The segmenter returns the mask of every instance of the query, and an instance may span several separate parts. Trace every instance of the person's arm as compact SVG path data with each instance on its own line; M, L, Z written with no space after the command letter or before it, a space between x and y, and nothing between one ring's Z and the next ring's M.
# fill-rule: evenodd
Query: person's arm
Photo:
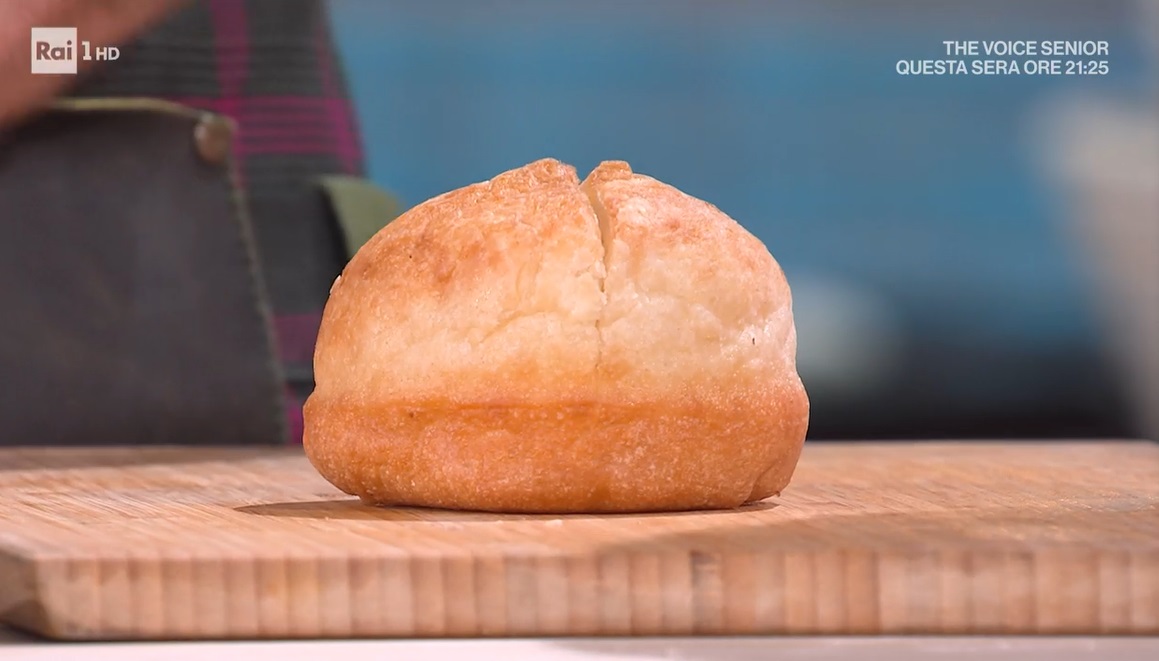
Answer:
M79 39L90 41L95 46L120 46L188 0L0 0L0 130L7 128L42 107L76 81L76 75L31 75L31 27L77 27ZM93 62L78 61L78 73Z

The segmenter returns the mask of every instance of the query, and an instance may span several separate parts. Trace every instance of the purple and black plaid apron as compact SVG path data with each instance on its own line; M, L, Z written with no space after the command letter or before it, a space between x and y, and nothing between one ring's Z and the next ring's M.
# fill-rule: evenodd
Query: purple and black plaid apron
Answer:
M322 309L330 286L348 257L331 203L315 183L322 175L362 175L363 160L355 118L331 35L325 5L321 0L200 0L123 47L121 57L82 82L70 95L74 99L143 97L171 101L182 106L228 116L237 125L232 144L235 182L242 192L252 234L256 292L264 289L266 328L273 327L269 353L276 356L284 406L279 414L287 417L279 436L298 443L301 436L301 404L312 388L312 354ZM197 400L187 420L211 417L219 410L269 409L253 392L260 387L236 385L263 369L257 358L246 376L229 375L225 365L217 382L208 382L194 395L182 395L180 374L197 374L198 353L191 351L174 373L171 399L158 396L156 408L182 409L183 401ZM192 301L209 295L189 289L189 279L205 278L207 288L216 270L210 238L205 239L203 266L190 267L180 275L169 274L160 262L152 272L139 263L133 274L121 276L124 303L117 319L141 314L146 295L163 303L165 294L159 281L168 277L172 288ZM87 133L71 124L42 126L46 119L19 136L28 154L50 153L54 136L75 132L72 145L85 143ZM44 358L30 368L15 351L0 366L36 377L77 341L75 337L43 352ZM42 398L53 398L67 385L65 416L70 397L83 399L76 375L93 373L61 371L58 379L44 381ZM111 161L112 156L102 157L102 165L122 178L151 177L157 167L133 170L142 158L134 155ZM76 438L85 433L72 428L48 435L44 442L116 442L121 432L111 422L99 439ZM255 325L222 330L221 346L238 345L235 356L245 360L245 337L259 338ZM172 201L183 212L209 195L188 192L199 184L177 184ZM127 389L123 399L74 404L84 414L118 408L119 401L142 398ZM40 197L0 200L11 207L40 209L56 197L41 191ZM237 439L273 437L273 431L247 432L254 426L241 423L227 428ZM143 429L122 442L171 442L167 434ZM22 268L44 268L43 280L67 272L86 252L55 269L27 262ZM124 137L90 141L101 154L116 153ZM157 230L155 253L163 253L166 239L184 229ZM94 342L123 345L125 340L93 328ZM140 330L142 348L126 348L132 361L152 343L148 330ZM201 183L204 166L190 164L184 177ZM46 243L40 254L53 253L61 238L38 237ZM7 333L33 337L40 331L18 325ZM91 223L58 213L66 224L83 228ZM236 392L213 403L214 390L236 387ZM144 137L155 118L133 120ZM142 262L140 229L136 233L133 261ZM114 283L115 263L96 269ZM152 218L165 218L170 213L159 207L145 214ZM157 138L133 138L160 144L167 140L160 131ZM158 163L175 161L172 151L158 157ZM92 193L102 205L112 193ZM101 294L93 291L82 299L86 305ZM19 438L8 443L36 443L36 438ZM17 298L30 311L40 304ZM193 307L184 307L191 320L199 314ZM90 390L102 388L99 380L84 386ZM22 252L0 255L18 261ZM127 367L100 368L123 374ZM192 229L189 241L205 238ZM154 351L163 363L163 343ZM205 321L206 332L220 327ZM260 385L262 376L253 376L249 382ZM25 156L20 163L32 163L37 159ZM151 394L141 386L136 386L144 397ZM167 429L165 422L157 422L156 429ZM253 338L254 353L261 345ZM58 162L73 157L55 156Z

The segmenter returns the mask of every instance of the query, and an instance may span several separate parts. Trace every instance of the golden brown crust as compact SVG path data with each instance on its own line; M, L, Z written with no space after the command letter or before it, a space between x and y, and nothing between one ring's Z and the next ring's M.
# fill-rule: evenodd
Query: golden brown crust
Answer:
M787 484L799 455L804 430L800 418L790 413L802 405L803 391L791 391L768 407L758 402L734 401L729 406L621 405L610 403L580 403L549 406L462 406L441 400L370 408L313 400L306 405L315 430L307 449L311 461L323 476L340 489L374 503L506 512L630 512L730 508L778 494Z
M391 223L355 256L334 288L324 316L315 357L317 388L306 405L306 452L321 474L341 489L372 502L518 512L615 512L730 507L772 496L788 485L808 426L808 401L795 368L796 341L789 290L779 266L759 241L716 208L616 162L602 164L581 185L573 168L547 159L428 201Z

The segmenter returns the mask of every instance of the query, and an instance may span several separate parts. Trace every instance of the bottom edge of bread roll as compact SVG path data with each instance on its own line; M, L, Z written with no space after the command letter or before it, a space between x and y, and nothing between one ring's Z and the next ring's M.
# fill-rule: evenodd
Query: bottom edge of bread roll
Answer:
M308 459L325 479L341 490L370 504L509 513L633 513L734 508L779 494L790 482L804 443L808 414L805 397L774 402L758 401L693 412L669 405L600 403L521 406L450 407L444 402L410 402L365 406L315 395L308 401L304 445Z

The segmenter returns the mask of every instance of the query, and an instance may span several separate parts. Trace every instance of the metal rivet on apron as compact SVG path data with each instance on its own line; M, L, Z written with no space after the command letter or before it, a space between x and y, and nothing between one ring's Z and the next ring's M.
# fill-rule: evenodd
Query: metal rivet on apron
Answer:
M234 132L232 122L227 118L217 115L207 114L197 124L194 131L194 141L198 152L202 159L208 163L216 165L223 165L229 157Z

